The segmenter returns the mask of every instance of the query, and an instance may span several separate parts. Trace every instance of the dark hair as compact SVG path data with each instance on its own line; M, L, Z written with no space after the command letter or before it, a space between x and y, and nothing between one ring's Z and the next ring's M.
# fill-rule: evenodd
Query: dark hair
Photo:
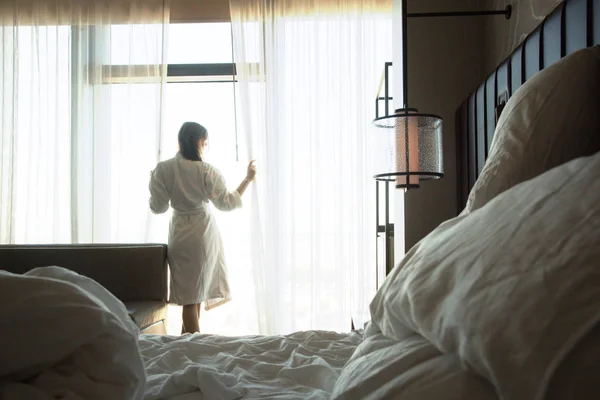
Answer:
M180 152L184 158L194 161L202 161L199 151L198 145L200 141L207 138L207 130L200 124L193 122L185 122L181 127L178 134L178 139Z

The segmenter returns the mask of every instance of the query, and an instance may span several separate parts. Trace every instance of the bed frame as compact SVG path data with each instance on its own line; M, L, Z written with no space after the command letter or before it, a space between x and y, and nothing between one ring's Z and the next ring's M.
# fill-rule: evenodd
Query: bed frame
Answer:
M464 209L469 193L481 171L488 155L498 117L508 99L523 83L537 72L552 64L566 55L580 49L600 44L600 0L565 0L529 35L461 105L456 114L457 166L457 215Z

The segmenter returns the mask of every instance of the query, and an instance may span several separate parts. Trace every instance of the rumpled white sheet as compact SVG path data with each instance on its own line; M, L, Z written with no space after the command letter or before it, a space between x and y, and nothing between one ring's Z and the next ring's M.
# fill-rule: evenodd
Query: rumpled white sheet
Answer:
M140 350L146 369L148 379L145 400L167 399L180 400L254 399L329 399L340 372L362 339L362 333L355 332L344 334L320 331L306 331L283 336L262 336L228 337L209 335L186 335L181 337L150 335L141 335L139 342Z
M367 400L393 399L414 400L498 400L493 385L462 367L459 358L455 355L442 353L426 339L407 328L398 330L399 340L385 337L374 323L369 323L365 331L364 339L341 373L333 392L332 398L336 400L352 400L356 399Z
M37 268L23 276L0 271L0 319L2 326L0 333L0 396L3 400L19 399L38 400L56 399L73 400L134 400L142 398L145 387L145 374L137 346L138 329L128 316L125 307L104 288L92 280L59 267Z

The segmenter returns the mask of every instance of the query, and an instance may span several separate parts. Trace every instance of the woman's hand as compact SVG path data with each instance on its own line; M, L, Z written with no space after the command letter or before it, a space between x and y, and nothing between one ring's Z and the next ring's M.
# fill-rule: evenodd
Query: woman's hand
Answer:
M247 173L246 178L248 181L253 181L256 175L256 171L255 160L252 160L248 165L247 169Z
M237 193L238 192L240 196L244 193L249 184L253 181L256 175L256 166L254 165L255 161L256 160L252 160L248 165L246 178L242 181L237 189Z

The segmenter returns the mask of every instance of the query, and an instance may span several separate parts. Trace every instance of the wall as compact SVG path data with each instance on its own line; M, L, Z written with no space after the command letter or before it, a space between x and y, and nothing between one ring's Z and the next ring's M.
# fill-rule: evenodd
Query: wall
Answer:
M477 86L484 78L484 60L483 53L485 24L490 17L446 17L444 18L411 18L408 22L408 70L409 106L418 108L421 112L437 114L443 118L443 149L445 176L440 180L422 182L420 189L406 191L404 205L405 249L408 250L442 222L456 215L456 195L455 112L460 104ZM468 0L413 0L408 3L408 12L460 11L480 9L482 3L489 7L489 1ZM402 257L397 252L396 263ZM399 74L401 70L395 70L395 75Z
M494 9L504 9L507 4L511 4L513 8L513 14L510 20L507 21L500 18L493 19L489 19L485 28L485 63L484 65L486 74L491 73L496 66L503 60L524 40L528 33L534 30L543 20L547 15L551 13L562 0L493 0L488 2L490 7Z

